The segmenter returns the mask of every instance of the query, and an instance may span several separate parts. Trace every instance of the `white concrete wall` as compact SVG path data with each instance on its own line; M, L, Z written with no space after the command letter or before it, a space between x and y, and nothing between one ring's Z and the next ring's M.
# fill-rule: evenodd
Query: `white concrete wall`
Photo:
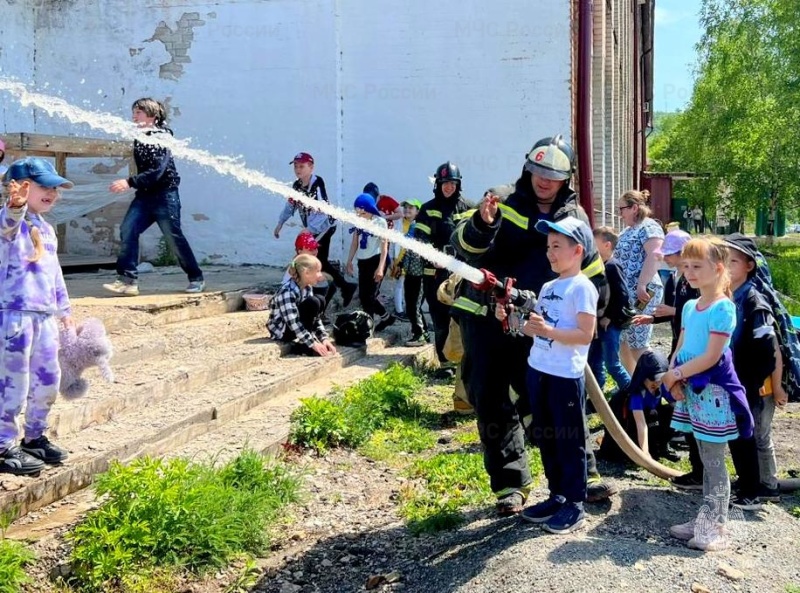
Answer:
M420 1L407 2L387 19L387 3L364 0L342 2L341 32L343 105L343 161L346 174L343 190L353 196L371 179L386 193L400 197L431 198L429 178L440 164L450 159L461 166L466 197L479 198L490 185L516 180L533 141L550 134L571 134L570 51L569 1L533 2L526 0L504 0L494 3L477 0L445 0L432 4Z
M571 134L569 0L530 3L525 0L443 0L435 5L419 0L400 5L383 0L320 0L133 2L126 0L37 1L38 11L20 1L3 7L0 73L32 81L40 91L59 95L82 107L128 116L131 102L142 95L166 99L172 110L171 124L178 137L191 137L192 145L225 155L239 155L248 165L288 182L293 179L289 159L300 150L311 152L317 160L317 172L326 179L332 201L348 206L366 182L372 180L391 196L429 198L431 187L426 179L441 162L450 159L461 165L467 197L479 197L487 186L516 179L532 141L553 133ZM179 160L185 230L200 259L229 263L282 263L289 258L297 228L287 226L278 242L271 235L283 200ZM11 105L4 96L0 130L100 136L99 132ZM71 226L68 243L83 252L97 240L79 224ZM151 250L159 233L153 230L146 247ZM340 229L335 250L347 233Z
M25 2L5 2L0 10L0 76L32 81L34 66L34 12L27 8ZM12 131L32 128L34 124L33 111L22 109L5 95L0 94L0 116L3 126L1 131Z

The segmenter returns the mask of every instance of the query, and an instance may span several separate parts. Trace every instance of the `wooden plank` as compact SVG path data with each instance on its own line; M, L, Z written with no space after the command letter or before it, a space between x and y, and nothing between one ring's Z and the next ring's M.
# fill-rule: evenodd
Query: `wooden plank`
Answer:
M3 134L3 139L6 145L6 149L7 153L15 151L22 151L22 145L23 141L22 139L23 133L9 133L7 134Z
M109 266L116 264L116 257L112 256L98 255L85 255L59 254L59 260L60 264L63 269L78 267Z
M67 223L60 223L56 225L56 233L57 237L58 245L57 253L60 255L66 253L67 245Z
M55 166L57 173L63 177L67 178L67 170L66 163L67 155L64 153L56 153L55 158Z
M65 153L69 157L128 157L132 155L132 142L90 138L23 133L13 133L4 135L10 150L32 154L53 156L58 153Z
M67 253L67 227L66 223L61 223L56 226L56 231L58 243L58 254ZM63 177L67 178L67 155L64 153L55 153L55 166L57 173Z

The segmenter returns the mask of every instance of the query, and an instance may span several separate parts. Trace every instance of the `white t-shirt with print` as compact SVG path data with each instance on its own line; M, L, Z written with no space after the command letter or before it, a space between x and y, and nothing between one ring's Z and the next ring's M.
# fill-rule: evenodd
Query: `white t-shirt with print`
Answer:
M596 317L598 298L598 291L589 279L582 274L566 278L559 278L544 284L535 307L535 312L543 316L547 323L558 329L574 329L578 327L578 313L586 313ZM536 336L527 363L536 370L555 376L566 378L578 378L583 376L588 357L589 345L566 345L547 338Z
M356 254L357 260L368 259L376 255L380 254L381 244L383 239L377 236L371 234L365 239L360 233L357 240L358 242L358 248ZM380 217L374 215L370 222L376 223L384 228L388 228L387 221Z

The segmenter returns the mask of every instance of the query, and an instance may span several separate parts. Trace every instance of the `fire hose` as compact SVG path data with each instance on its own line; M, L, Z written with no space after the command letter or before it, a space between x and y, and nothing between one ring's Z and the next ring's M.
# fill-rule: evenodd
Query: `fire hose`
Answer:
M585 381L588 396L605 427L607 434L611 436L631 461L657 477L667 480L680 476L682 472L661 464L645 453L633 442L614 415L595 377L587 365L585 369ZM530 292L517 290L514 286L515 278L498 279L489 270L481 269L484 279L482 283L472 285L478 289L490 293L497 304L504 307L510 313L513 306L531 309L533 300ZM800 478L779 479L779 488L784 492L800 491ZM509 321L512 315L508 314L502 323L504 331L514 333Z

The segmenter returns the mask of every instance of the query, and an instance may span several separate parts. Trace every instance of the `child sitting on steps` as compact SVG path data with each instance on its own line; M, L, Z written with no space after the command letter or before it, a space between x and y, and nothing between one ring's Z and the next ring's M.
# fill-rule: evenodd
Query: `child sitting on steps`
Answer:
M272 338L278 341L292 343L292 353L314 356L332 356L337 352L327 333L321 320L321 315L324 310L324 298L313 294L313 288L322 278L322 264L316 257L306 254L302 254L295 257L287 269L290 279L281 286L270 302L270 316L267 326Z

